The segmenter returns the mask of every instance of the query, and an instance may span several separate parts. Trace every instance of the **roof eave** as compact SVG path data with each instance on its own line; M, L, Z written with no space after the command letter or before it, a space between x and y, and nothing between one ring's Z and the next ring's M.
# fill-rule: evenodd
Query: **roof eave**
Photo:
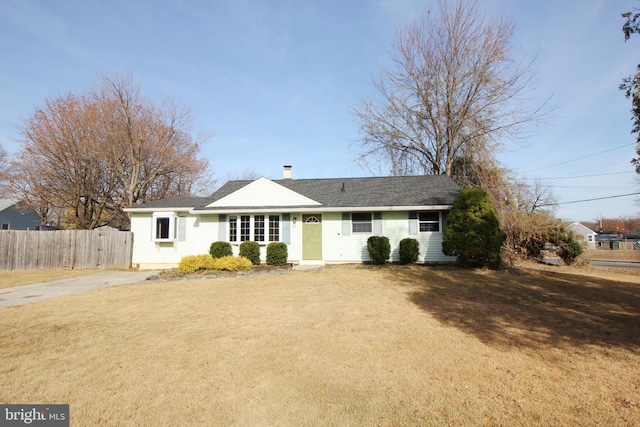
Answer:
M258 207L250 208L242 207L238 208L228 207L223 207L216 209L206 208L208 209L192 209L189 213L196 214L234 214L247 213L245 214L258 213L289 212L332 213L339 212L372 212L395 211L435 211L450 210L453 205L417 205L415 206L370 206L352 207L348 206L340 207L307 206L265 207Z
M143 207L137 208L135 207L123 208L123 212L138 213L143 213L166 212L181 212L190 213L195 207L159 207L155 208L151 207Z

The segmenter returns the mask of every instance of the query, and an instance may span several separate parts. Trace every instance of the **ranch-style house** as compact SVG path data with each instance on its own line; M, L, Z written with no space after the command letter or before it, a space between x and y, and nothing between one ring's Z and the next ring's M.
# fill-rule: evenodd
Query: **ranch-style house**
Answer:
M210 245L216 241L225 241L230 243L236 256L243 241L254 241L260 243L262 263L266 258L266 246L271 242L284 242L288 248L288 262L296 264L313 263L362 263L370 260L366 246L368 238L374 234L389 237L391 248L391 261L399 261L398 246L401 239L409 237L420 241L420 262L447 262L456 260L443 254L441 244L447 215L460 189L451 178L445 175L312 179L292 179L291 167L286 165L282 180L271 180L263 177L255 180L234 180L226 183L209 197L189 197L167 198L127 208L131 216L131 230L134 234L132 264L141 268L174 268L183 256L208 253Z

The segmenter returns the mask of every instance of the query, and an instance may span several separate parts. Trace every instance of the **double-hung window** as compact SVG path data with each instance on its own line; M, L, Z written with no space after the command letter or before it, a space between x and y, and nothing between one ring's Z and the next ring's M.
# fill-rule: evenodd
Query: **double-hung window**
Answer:
M280 219L279 215L269 215L269 242L276 242L280 241Z
M230 216L229 219L229 241L232 242L236 242L238 239L237 221L237 217L235 216Z
M268 240L269 242L280 241L280 215L242 215L238 216L232 215L229 218L229 242L242 242L247 241L264 242Z
M356 213L352 213L352 233L372 233L372 214L369 212L358 212Z
M251 240L251 216L247 215L242 215L244 216L240 216L240 241L242 242Z
M439 212L420 212L418 216L419 230L421 232L436 232L440 230L440 217Z
M265 242L265 215L254 215L254 241L259 242Z
M159 242L167 241L168 242L175 241L177 237L177 216L173 213L154 213L153 216L154 219L153 224L153 240Z

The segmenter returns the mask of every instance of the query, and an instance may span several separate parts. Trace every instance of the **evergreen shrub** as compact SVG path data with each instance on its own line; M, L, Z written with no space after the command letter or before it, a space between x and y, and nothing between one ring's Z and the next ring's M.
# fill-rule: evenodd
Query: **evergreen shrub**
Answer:
M282 266L287 264L288 254L287 244L280 242L272 242L267 246L266 253L266 263L270 265Z
M501 265L502 261L500 253L502 244L504 240L504 235L500 229L496 212L488 193L477 187L464 189L456 196L452 208L447 217L447 226L443 234L442 248L445 255L456 256L458 265L465 267L487 267L496 269Z
M249 241L245 241L240 244L239 251L239 256L244 257L250 260L254 266L260 264L260 248L258 242Z
M576 237L574 233L563 225L559 224L553 231L549 232L549 243L557 247L556 254L568 265L574 264L579 257L583 254L584 248L581 242Z
M386 263L390 256L390 246L389 239L384 236L370 236L367 241L367 248L372 264L381 265Z
M399 246L399 255L401 264L412 264L417 262L419 254L419 244L418 240L411 238L405 238L400 241Z
M217 241L212 243L209 251L210 255L214 258L221 258L225 256L229 256L233 255L232 248L230 243L221 241Z

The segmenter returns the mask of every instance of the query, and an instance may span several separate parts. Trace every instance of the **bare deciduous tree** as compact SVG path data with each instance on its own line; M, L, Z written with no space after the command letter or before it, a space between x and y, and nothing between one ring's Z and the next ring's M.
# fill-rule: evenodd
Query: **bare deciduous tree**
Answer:
M104 224L108 216L104 209L112 204L111 195L116 182L101 154L100 137L93 125L99 118L99 107L85 96L68 95L49 100L21 125L23 147L12 164L9 176L9 183L12 194L24 204L39 213L45 222L56 222L63 226L88 229Z
M70 94L48 100L20 127L23 146L12 163L7 186L12 195L37 212L49 223L57 223L63 227L89 229L108 224L128 227L128 218L123 209L134 204L169 196L192 196L194 186L211 178L207 161L199 156L200 146L207 138L191 136L191 113L175 102L153 103L141 94L141 88L127 74L113 77L102 76L98 89L79 96Z
M0 197L4 197L3 192L3 187L7 178L9 167L9 156L6 150L0 144Z
M263 175L257 171L249 168L245 168L240 171L231 171L226 174L224 178L219 181L223 184L228 181L237 180L255 180L259 178Z
M561 222L554 217L554 211L557 203L551 189L542 185L539 181L529 182L517 179L513 172L496 164L495 160L487 155L472 160L466 157L455 159L452 178L464 187L473 186L481 187L489 194L497 213L501 229L505 236L503 247L503 259L510 259L517 257L540 257L542 246L551 235L558 236L554 231L561 229Z
M380 75L373 83L378 96L363 99L351 109L360 127L359 160L371 169L395 175L416 174L452 174L454 160L459 157L474 158L484 152L494 153L505 138L518 138L524 125L539 121L546 115L545 104L537 108L528 108L527 96L533 88L534 78L529 65L522 67L510 56L510 44L514 29L513 25L501 19L487 19L479 13L476 2L458 1L454 3L442 0L438 15L428 13L399 32L390 52L393 67L381 69Z
M192 114L189 109L171 99L156 105L141 94L141 86L133 81L130 75L117 75L113 77L102 76L101 83L98 89L92 93L93 98L103 108L99 123L101 134L105 139L105 152L108 161L121 181L121 185L117 189L116 203L123 208L138 203L170 196L180 196L192 194L199 183L205 181L209 183L209 176L202 173L208 169L208 162L198 157L200 147L208 140L205 135L199 134L193 137L191 133Z

